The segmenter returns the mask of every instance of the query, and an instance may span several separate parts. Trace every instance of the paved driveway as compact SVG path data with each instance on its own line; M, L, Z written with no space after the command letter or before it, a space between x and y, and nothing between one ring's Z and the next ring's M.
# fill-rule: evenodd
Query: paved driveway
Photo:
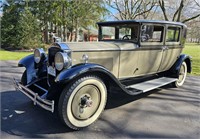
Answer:
M81 131L73 131L62 125L58 118L53 114L33 105L33 104L28 98L18 91L15 91L11 81L12 77L19 79L24 69L16 67L17 62L13 61L0 61L1 69L1 80L0 84L1 90L1 138L15 138L66 138L70 139L75 138L87 139L104 138L193 138L197 139L200 138L200 77L188 76L185 85L179 89L166 87L162 89L155 90L143 95L134 96L129 96L120 92L116 92L109 95L108 102L106 109L99 120L91 126Z

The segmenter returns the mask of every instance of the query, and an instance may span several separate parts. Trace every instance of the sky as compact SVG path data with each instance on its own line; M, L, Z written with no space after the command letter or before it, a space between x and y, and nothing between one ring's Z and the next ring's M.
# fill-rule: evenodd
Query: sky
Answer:
M0 17L1 17L3 12L3 8L5 5L9 5L7 1L5 0L0 0Z

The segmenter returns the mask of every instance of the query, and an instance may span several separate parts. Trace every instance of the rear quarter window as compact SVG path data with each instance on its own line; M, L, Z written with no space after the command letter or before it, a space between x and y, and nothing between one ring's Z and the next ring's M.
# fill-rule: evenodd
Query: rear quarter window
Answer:
M180 28L178 27L168 27L167 29L166 42L179 42L180 38Z

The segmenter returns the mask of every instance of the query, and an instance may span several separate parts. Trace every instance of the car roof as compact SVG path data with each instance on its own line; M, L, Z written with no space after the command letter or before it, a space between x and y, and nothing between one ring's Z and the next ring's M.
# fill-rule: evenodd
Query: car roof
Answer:
M160 24L164 24L177 25L186 27L186 25L180 22L165 21L159 20L120 20L118 21L109 21L101 22L97 22L98 25L103 26L110 25L125 24L137 23L138 24L147 23Z

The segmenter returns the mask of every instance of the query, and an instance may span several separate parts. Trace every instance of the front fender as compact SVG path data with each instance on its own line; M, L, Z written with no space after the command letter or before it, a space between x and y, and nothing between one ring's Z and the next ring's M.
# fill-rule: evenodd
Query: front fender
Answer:
M21 67L26 67L26 68L30 67L34 67L34 55L32 54L30 55L29 55L23 58L18 62L18 66Z
M85 73L102 73L107 75L114 79L115 77L111 72L104 67L100 65L96 64L87 63L85 64L79 64L74 66L69 69L67 69L63 71L56 77L55 81L58 82L67 82Z
M187 65L187 70L188 68L187 72L190 73L191 73L192 69L192 62L191 57L185 54L181 54L180 56L172 67L169 71L172 73L174 73L172 74L178 77L179 70L181 66L182 62L184 62L185 61Z
M133 95L133 93L128 91L125 87L125 86L121 84L119 80L108 70L104 67L97 64L88 63L84 64L79 64L74 66L69 69L66 69L61 72L56 78L55 80L56 84L54 84L59 86L54 88L63 90L66 85L70 85L70 82L73 82L80 77L87 75L93 75L97 76L102 79L106 86L109 91L110 91L114 88L118 90L118 91L120 90L127 93L128 94ZM60 95L59 91L55 91L57 92L48 93L47 98L52 99L56 97L58 98Z
M127 93L128 93L128 91L119 81L111 72L104 67L100 65L96 64L88 63L84 64L79 64L74 66L69 69L67 69L63 71L56 77L55 82L59 84L66 84L75 79L81 76L86 74L99 76L104 82L108 88L112 86L116 87Z
M20 60L18 64L19 67L25 67L26 69L27 84L29 83L38 77L42 77L42 76L46 75L47 69L46 62L47 58L46 58L42 61L41 62L36 69L36 66L35 68L34 55L32 54L30 55L29 55Z
M83 75L83 76L87 74L88 75L93 75L97 76L102 79L105 84L108 90L111 87L119 88L124 91L127 92L127 91L115 76L108 70L104 67L100 65L96 64L88 63L85 64L78 64L68 69L63 70L56 78L55 80L56 84L54 85L58 85L58 87L56 86L54 87L58 90L59 89L63 90L65 86L70 84L70 83L76 79L77 79ZM52 99L56 97L58 98L60 94L61 93L56 93L60 91L53 91L53 92L48 94L47 97L48 99Z
M25 67L26 69L26 73L27 75L26 74L27 79L27 83L28 83L32 81L35 76L36 78L36 71L34 67L34 55L32 54L30 55L29 55L20 60L18 64L19 67Z

